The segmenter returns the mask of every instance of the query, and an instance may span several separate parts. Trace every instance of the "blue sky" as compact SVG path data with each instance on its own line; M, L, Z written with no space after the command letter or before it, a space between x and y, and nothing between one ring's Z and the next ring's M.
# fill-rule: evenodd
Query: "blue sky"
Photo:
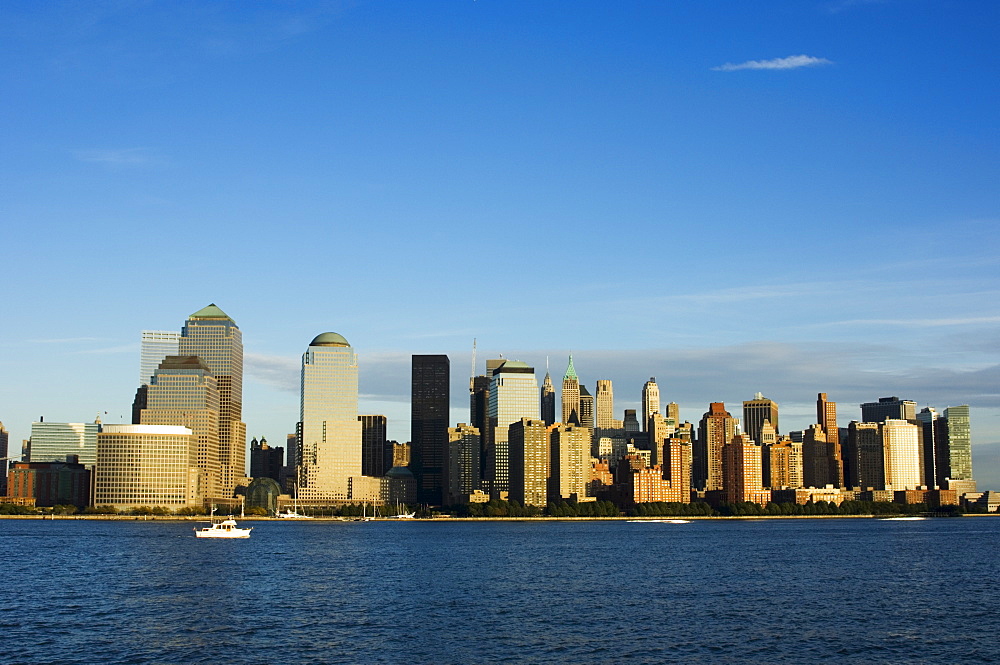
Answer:
M1000 255L998 244L998 3L919 0L783 2L459 2L6 2L0 24L0 263L3 267L0 417L18 443L40 414L54 421L127 416L136 380L140 329L177 329L189 313L215 301L240 324L246 343L245 417L249 434L277 439L295 428L298 358L313 335L329 329L344 334L360 353L363 411L387 413L394 438L408 437L409 353L447 353L452 357L454 419L464 421L471 341L477 337L480 362L501 352L561 375L570 351L584 383L613 378L619 409L634 407L649 375L693 422L716 400L735 410L758 389L782 404L782 431L813 423L817 391L840 403L841 423L859 417L858 403L893 394L937 407L972 404L977 476L1000 488Z

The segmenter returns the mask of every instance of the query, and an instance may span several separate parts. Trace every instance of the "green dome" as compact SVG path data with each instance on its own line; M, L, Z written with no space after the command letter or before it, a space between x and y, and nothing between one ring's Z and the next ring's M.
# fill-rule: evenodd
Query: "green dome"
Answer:
M315 337L310 344L310 346L325 346L346 347L350 346L347 340L340 334L332 332L325 332Z

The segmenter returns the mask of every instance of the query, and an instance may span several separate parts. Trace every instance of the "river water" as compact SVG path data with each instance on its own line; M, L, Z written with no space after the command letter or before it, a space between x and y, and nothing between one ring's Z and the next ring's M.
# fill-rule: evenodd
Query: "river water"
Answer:
M7 564L0 613L0 663L248 663L271 664L298 663L984 663L1000 661L1000 611L997 607L1000 519L969 517L915 521L860 519L700 520L679 524L616 521L472 522L255 522L250 540L196 540L189 522L0 520L0 541Z

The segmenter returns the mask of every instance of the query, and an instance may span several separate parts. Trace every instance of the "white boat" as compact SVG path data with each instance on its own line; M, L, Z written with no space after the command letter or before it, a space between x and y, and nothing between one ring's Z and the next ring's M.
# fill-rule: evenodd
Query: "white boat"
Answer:
M312 516L300 514L296 512L291 509L286 507L285 512L276 514L276 517L284 519L313 519Z
M196 537L201 538L249 538L253 527L245 528L239 528L234 519L228 519L219 521L212 517L215 511L214 506L211 512L209 525L201 528L194 528Z
M921 516L905 516L903 517L894 517L882 518L883 521L909 521L924 520L928 518Z
M396 504L396 514L387 516L387 519L415 519L415 512L406 513L402 511L403 506L398 502Z
M690 523L690 520L678 519L639 519L635 520L626 520L630 523L659 523L682 524Z

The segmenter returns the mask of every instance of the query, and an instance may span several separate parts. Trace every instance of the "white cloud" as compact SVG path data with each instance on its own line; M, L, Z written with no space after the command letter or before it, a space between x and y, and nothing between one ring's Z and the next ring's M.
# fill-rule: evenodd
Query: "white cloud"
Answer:
M762 70L783 70L831 64L834 64L828 59L804 55L796 55L783 58L777 58L769 60L752 60L737 64L728 63L711 69L714 71Z

